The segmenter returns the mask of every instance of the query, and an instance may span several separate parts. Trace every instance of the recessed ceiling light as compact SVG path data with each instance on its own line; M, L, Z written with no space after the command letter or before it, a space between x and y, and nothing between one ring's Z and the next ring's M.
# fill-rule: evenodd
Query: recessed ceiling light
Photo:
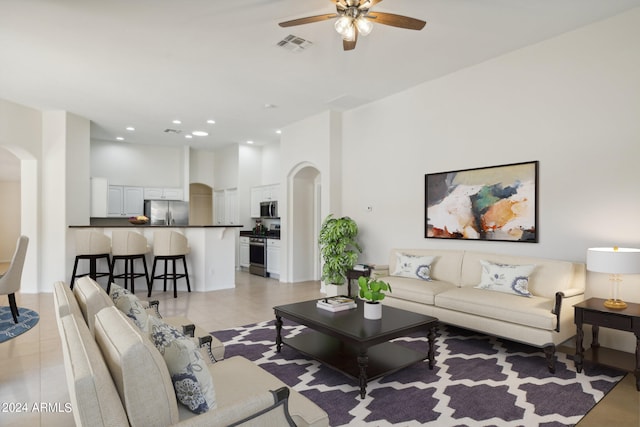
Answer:
M210 124L214 124L216 123L215 120L210 119L206 121L208 122L206 123Z
M189 139L193 138L193 136L189 134L188 134L184 136L186 137L185 138Z
M267 103L263 105L265 109L271 109L276 108L278 107L274 104Z
M247 140L247 142L246 140L247 144L252 144L255 142L251 140Z
M277 134L281 134L283 132L279 129L278 129L274 132Z
M119 141L123 141L125 139L122 137L117 137L115 138Z
M135 131L135 128L131 126L129 126L125 128L127 129L125 130L130 131Z
M197 136L208 136L208 133L204 131L194 131L193 130L192 135Z
M177 120L173 120L172 123L175 124L181 124L182 122L180 120L176 119Z

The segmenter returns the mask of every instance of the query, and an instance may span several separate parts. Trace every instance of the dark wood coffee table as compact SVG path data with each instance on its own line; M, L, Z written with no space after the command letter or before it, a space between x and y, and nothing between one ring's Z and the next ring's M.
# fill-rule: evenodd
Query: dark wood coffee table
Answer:
M282 345L286 345L327 365L359 381L361 398L365 398L367 381L386 375L418 362L429 359L429 369L433 369L435 361L435 337L438 319L424 315L383 305L382 320L370 320L363 318L364 302L358 299L358 308L339 312L330 312L316 307L316 300L273 307L276 318L276 351L281 352ZM428 342L428 349L425 354L388 341L421 330L427 332ZM282 338L283 318L306 326L312 330L289 338Z

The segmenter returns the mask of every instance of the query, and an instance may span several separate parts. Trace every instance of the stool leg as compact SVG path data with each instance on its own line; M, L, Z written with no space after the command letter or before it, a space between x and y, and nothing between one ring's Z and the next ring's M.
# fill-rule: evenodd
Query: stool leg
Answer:
M191 292L190 284L187 266L186 257L185 255L181 256L183 262L185 278L187 283L188 292Z
M74 266L70 283L70 289L73 290L74 283L76 275L79 259L76 255L75 259Z
M8 294L8 298L10 307L10 309L15 324L19 323L17 318L19 315L15 297L15 293L10 293L12 294Z
M130 271L131 289L131 293L134 294L135 294L135 270L134 268L135 258L132 258L129 260L130 264Z
M109 270L109 273L107 286L107 290L106 291L108 295L110 291L111 282L111 279L113 275L113 272L111 262L111 258L109 254L106 255L107 262L107 266Z
M147 284L148 286L149 281L149 277L147 265L146 260L146 256L145 258L144 253L141 257L144 271L144 275L145 281Z
M177 279L176 264L176 260L174 257L172 260L173 284L174 290L174 298L177 298Z
M114 278L115 265L117 257L115 256L112 257L110 268L110 275L108 280L107 293L108 295L110 292L111 283L113 282Z
M151 297L154 279L155 279L155 274L157 262L157 257L154 257L152 268L152 272L151 275L148 280L148 297Z
M167 264L168 260L167 259L163 259L164 265L164 277L163 275L164 292L166 292L167 288L167 275L168 271L167 268L168 268Z

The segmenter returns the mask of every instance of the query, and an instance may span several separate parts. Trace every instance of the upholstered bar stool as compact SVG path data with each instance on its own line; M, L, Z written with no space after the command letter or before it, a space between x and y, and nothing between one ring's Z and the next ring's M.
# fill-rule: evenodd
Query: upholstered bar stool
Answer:
M134 283L136 278L145 277L145 285L148 285L149 278L145 255L150 249L146 238L141 234L137 232L119 229L112 232L112 263L111 267L112 273L106 293L110 293L110 286L114 279L124 279L124 287L126 290L130 280L131 283L131 292L135 293ZM115 274L115 265L118 260L124 261L124 273ZM144 273L135 271L135 260L142 260Z
M151 297L153 282L156 279L163 279L164 283L164 290L166 293L167 287L167 280L173 280L174 298L177 298L177 280L185 277L188 291L191 292L187 266L186 260L186 256L189 252L188 240L184 235L178 232L170 230L159 230L154 232L154 239L153 248L154 258L151 277L148 290L148 297ZM155 275L158 260L164 262L164 273ZM176 272L176 260L182 260L183 266L183 273ZM172 264L172 272L168 273L168 264L170 260Z
M81 277L88 275L95 281L98 277L112 276L110 255L111 251L111 238L102 233L91 230L77 230L75 233L76 255L70 284L70 288L73 289L75 279ZM89 260L89 273L77 274L78 265L80 260ZM108 272L97 272L97 260L106 259Z

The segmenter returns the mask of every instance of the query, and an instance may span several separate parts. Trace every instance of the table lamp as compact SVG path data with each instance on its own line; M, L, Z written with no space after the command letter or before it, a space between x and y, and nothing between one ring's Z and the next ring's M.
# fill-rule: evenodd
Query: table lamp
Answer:
M640 249L612 247L614 248L589 248L587 255L587 270L600 273L608 273L610 279L611 291L610 298L604 302L604 306L611 309L623 309L627 307L627 304L619 298L619 285L622 280L621 275L626 274L636 274L640 273Z

